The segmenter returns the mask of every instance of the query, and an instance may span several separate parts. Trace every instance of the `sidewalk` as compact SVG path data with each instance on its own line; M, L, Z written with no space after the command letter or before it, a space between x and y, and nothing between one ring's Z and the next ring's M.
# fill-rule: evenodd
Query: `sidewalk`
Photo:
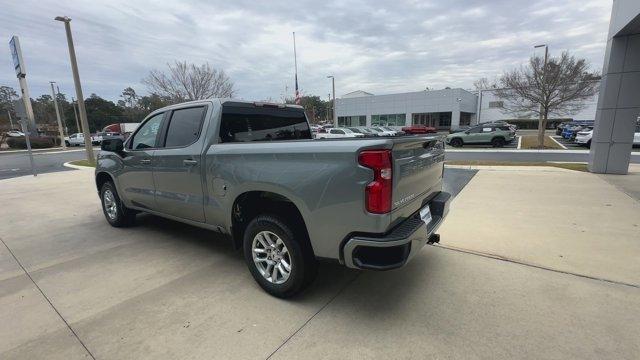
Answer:
M639 189L640 166L631 165L631 176L604 176L583 172L547 167L489 167L479 172L452 205L453 214L440 229L442 238L441 245L472 251L577 274L640 286L640 201L620 190L624 187ZM607 181L618 182L619 188Z

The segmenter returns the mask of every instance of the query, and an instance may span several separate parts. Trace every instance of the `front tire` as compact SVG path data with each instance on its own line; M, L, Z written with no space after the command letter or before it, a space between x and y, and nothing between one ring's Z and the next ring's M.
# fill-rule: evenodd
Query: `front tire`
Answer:
M104 184L101 189L100 194L101 201L104 215L109 224L115 227L125 227L133 225L135 223L136 213L132 210L125 207L118 195L113 183L109 181Z
M255 280L267 293L280 298L288 298L302 291L315 278L317 271L317 263L309 242L302 230L294 231L295 227L275 216L269 215L259 215L248 224L244 233L243 244L243 250L246 264Z

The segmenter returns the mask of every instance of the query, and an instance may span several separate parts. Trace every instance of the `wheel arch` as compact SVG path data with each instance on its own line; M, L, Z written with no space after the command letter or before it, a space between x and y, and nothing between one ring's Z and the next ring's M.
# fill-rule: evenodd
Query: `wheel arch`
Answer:
M107 172L103 171L96 173L95 178L96 188L99 193L103 185L107 182L111 182L115 185L115 181L112 175Z
M309 235L305 220L299 206L287 196L274 192L263 190L250 190L237 195L234 200L230 214L231 234L235 248L242 248L242 241L246 227L252 219L261 214L270 214L281 217L283 221L291 221L296 231L303 236L305 240L310 242Z

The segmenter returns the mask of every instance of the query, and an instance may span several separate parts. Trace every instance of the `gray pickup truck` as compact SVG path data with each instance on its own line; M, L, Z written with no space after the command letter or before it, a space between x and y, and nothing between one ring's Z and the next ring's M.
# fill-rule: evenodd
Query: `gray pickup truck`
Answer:
M250 272L261 287L274 296L287 297L299 292L315 278L318 258L334 259L351 268L385 270L401 267L426 244L438 241L437 229L448 211L450 195L442 191L444 143L436 136L416 136L356 139L313 139L304 111L300 106L239 101L228 99L213 99L185 103L156 110L148 116L128 139L104 139L98 156L95 179L105 216L110 225L119 227L133 224L137 213L144 212L212 230L229 236L237 247L242 249Z

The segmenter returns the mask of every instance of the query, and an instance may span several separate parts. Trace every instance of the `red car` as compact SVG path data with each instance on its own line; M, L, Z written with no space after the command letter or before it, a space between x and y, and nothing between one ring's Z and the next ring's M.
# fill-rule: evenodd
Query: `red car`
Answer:
M435 133L437 132L436 128L418 124L416 125L406 126L402 128L402 131L408 134L418 134Z

